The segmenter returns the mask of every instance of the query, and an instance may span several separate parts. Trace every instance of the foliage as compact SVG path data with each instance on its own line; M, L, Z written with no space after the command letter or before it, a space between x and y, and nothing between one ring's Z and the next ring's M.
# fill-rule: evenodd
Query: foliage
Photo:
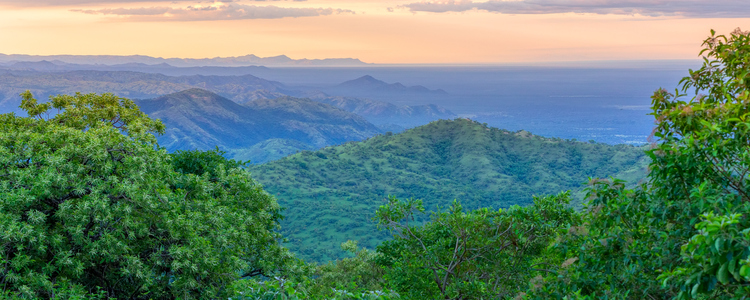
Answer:
M376 215L379 225L394 232L394 239L383 243L377 250L383 255L377 259L385 267L388 283L407 299L457 299L510 298L525 289L525 284L542 270L535 268L535 257L540 255L552 239L556 237L558 229L577 224L577 214L566 205L570 202L569 194L562 193L555 196L535 197L533 205L526 207L515 206L505 210L479 209L466 213L457 201L445 212L440 210L432 213L430 221L421 226L414 226L414 212L424 212L422 201L411 199L402 202L393 197L389 198L389 203L379 208Z
M218 172L221 170L220 165L225 169L230 169L246 167L249 163L225 158L226 152L220 150L217 146L216 149L208 151L186 150L179 150L171 154L171 163L175 171L184 174L194 174L198 176L207 175L214 183L218 178Z
M381 291L385 290L386 282L383 277L385 270L375 262L380 254L376 252L363 248L359 248L356 241L347 241L341 245L342 250L352 253L354 256L326 263L318 266L315 272L315 285L312 289L315 294L332 296L338 291L347 291L357 294L366 293L370 291Z
M653 113L658 123L653 135L660 140L648 153L652 159L648 184L633 190L626 189L620 180L593 180L589 193L592 198L586 216L587 227L584 232L574 231L558 244L559 253L579 260L559 278L548 278L548 284L533 296L540 299L559 298L577 292L581 295L605 299L744 299L750 296L750 215L749 179L750 165L750 63L750 34L737 29L728 36L711 34L704 42L704 66L683 79L682 93L694 88L697 95L687 102L680 99L686 96L677 91L674 95L660 89L653 96Z
M387 232L378 232L370 217L390 194L400 198L424 198L426 209L432 210L439 206L449 206L454 199L459 199L468 210L483 207L505 208L515 204L522 205L531 204L532 195L553 194L563 190L573 190L572 199L580 199L584 196L580 191L587 178L615 175L636 182L645 176L647 160L642 148L625 145L592 144L535 136L522 131L516 133L489 127L466 119L438 121L391 136L382 135L360 142L325 148L314 152L307 151L276 161L250 167L255 179L264 184L269 192L276 195L282 205L288 208L281 232L289 239L288 247L306 260L322 262L348 256L338 246L349 239L358 240L360 245L372 249L388 238Z
M346 290L331 288L329 293L321 294L309 291L309 287L315 285L314 281L307 280L301 283L286 280L282 278L275 278L273 279L264 281L248 280L237 281L232 288L233 296L228 298L230 300L299 300L303 299L338 300L392 300L399 299L398 295L392 292L374 291L350 292Z
M185 152L176 154L174 160L155 144L153 133L164 132L162 123L147 118L131 101L108 94L81 94L52 97L49 103L39 104L29 93L25 93L22 107L31 117L19 117L13 114L0 115L0 242L0 282L6 297L84 299L99 296L133 299L196 298L218 298L228 292L228 287L240 277L263 274L273 276L286 266L294 267L294 258L279 244L280 236L276 231L281 216L278 203L232 161L220 161L215 155ZM204 175L189 174L197 168L184 168L192 165L203 166ZM59 110L53 117L47 116L51 109ZM172 163L177 164L182 173L175 172Z

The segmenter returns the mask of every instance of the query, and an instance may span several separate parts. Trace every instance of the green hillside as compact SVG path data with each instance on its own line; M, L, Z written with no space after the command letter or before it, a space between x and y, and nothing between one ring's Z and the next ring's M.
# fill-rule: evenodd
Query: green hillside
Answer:
M594 144L535 136L525 131L513 132L488 127L471 120L457 119L452 121L441 120L394 135L380 135L361 142L354 142L313 152L306 151L275 161L251 167L252 175L286 207L283 233L289 240L289 247L308 259L323 261L343 256L338 246L348 239L357 240L365 247L372 248L389 235L385 232L378 232L370 218L387 196L423 198L428 210L439 205L445 207L458 198L466 208L492 207L496 208L530 204L533 195L557 193L564 190L574 190L574 195L580 201L582 188L588 177L614 176L634 182L645 177L647 161L642 148L625 145Z

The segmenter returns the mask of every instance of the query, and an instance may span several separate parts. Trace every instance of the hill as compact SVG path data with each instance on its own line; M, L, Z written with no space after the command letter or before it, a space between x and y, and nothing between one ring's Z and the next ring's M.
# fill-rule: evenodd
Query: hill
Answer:
M391 124L403 127L413 127L426 124L432 121L440 119L452 119L458 116L442 107L433 104L409 106L401 106L386 102L359 98L336 96L321 95L312 97L312 100L328 104L357 114L365 118L372 123L382 128Z
M97 71L87 70L56 72L63 67L86 67L86 65L61 65L46 61L40 62L19 62L12 65L16 70L0 70L0 112L20 112L18 108L21 98L17 95L28 89L40 100L47 99L50 95L81 93L99 93L110 92L122 97L148 99L193 88L199 88L213 92L240 104L248 103L260 99L273 99L287 96L308 97L318 102L329 104L344 110L361 115L370 122L389 130L399 131L406 127L412 127L425 124L430 121L445 118L455 118L454 114L441 107L434 105L398 106L387 102L349 97L333 97L318 91L307 91L289 87L279 82L266 80L252 75L212 76L199 75L183 76L168 76L160 74L125 71ZM100 65L96 68L123 68L134 65L141 69L149 66L130 64L113 66ZM261 67L239 68L250 72ZM47 70L48 72L33 71L34 68ZM159 66L155 65L152 71L160 71ZM210 67L199 67L200 71Z
M199 88L217 93L238 103L244 103L264 97L277 97L281 95L293 95L298 94L281 83L265 80L251 75L233 76L204 76L200 75L175 77L159 74L119 71L82 71L60 72L12 71L0 71L0 79L3 83L0 87L0 111L16 111L20 101L19 93L29 89L38 99L45 99L52 95L63 94L72 94L76 92L89 93L100 93L109 92L122 97L143 99L152 98L193 88ZM265 94L258 94L261 89Z
M358 115L321 103L309 100L289 97L260 100L244 105L239 104L211 92L199 89L191 89L148 100L135 100L140 108L152 118L162 119L167 128L167 133L159 137L159 143L170 151L178 150L197 149L208 150L217 146L231 153L235 158L257 162L279 158L299 150L312 149L368 138L379 133L377 128Z
M289 247L308 259L323 261L342 257L339 245L347 240L358 240L362 246L372 248L389 235L385 232L378 232L370 219L388 194L403 198L413 197L424 199L427 210L450 205L457 198L468 208L492 207L498 208L532 203L532 195L557 193L566 190L578 191L574 194L580 201L582 188L588 177L604 177L612 175L632 181L645 177L647 161L642 149L627 145L613 146L539 137L524 131L512 132L489 127L470 120L458 119L451 121L441 120L394 135L379 135L365 141L325 148L314 152L306 151L275 161L251 167L252 176L264 185L267 191L277 196L281 204L287 208L282 226L283 233L289 240Z
M369 75L366 75L355 79L347 81L330 88L324 89L325 92L362 97L366 97L390 95L398 95L402 96L406 95L437 96L444 96L449 94L442 89L431 90L423 86L406 86L398 82L390 84L375 78Z

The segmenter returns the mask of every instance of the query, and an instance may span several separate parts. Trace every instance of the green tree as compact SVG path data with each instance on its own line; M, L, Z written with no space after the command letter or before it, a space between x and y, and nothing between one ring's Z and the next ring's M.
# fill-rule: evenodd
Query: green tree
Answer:
M593 180L589 194L591 198L585 218L586 230L574 230L557 245L559 252L578 261L567 270L561 270L561 277L548 277L548 283L542 289L529 293L535 298L544 299L580 296L607 299L746 299L750 294L750 160L750 34L737 29L728 36L712 34L703 44L704 65L698 70L690 70L689 76L682 79L682 90L672 94L660 88L653 96L653 111L657 124L654 134L658 141L647 154L652 158L648 183L633 190L626 189L620 180ZM688 101L682 100L689 90L697 95Z
M63 95L52 97L48 103L39 103L26 91L21 106L30 117L20 117L13 114L0 115L0 280L4 297L39 298L113 297L127 299L219 298L238 278L260 274L272 276L294 258L279 244L280 236L276 231L281 216L277 202L233 162L217 160L215 156L193 153L177 153L173 159L156 144L154 134L164 132L164 126L143 114L132 101L109 94ZM204 165L202 173L185 165Z
M431 215L430 221L420 226L414 225L414 212L424 212L421 201L412 199L403 202L391 196L388 204L380 207L375 215L379 225L394 232L394 239L383 243L378 249L381 255L378 260L386 269L385 277L395 290L406 299L491 299L511 297L526 289L526 282L541 272L546 272L537 259L544 251L546 247L557 235L558 230L576 224L577 214L567 206L570 200L567 192L555 196L535 197L533 205L526 207L512 207L506 210L491 210L486 208L465 212L459 203L455 202L447 212L439 210Z

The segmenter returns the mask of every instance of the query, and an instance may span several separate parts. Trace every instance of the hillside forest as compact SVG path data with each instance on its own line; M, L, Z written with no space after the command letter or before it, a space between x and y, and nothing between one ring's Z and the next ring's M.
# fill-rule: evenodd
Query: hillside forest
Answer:
M726 35L712 34L703 41L705 61L700 69L690 70L673 92L659 87L650 99L655 125L652 142L649 146L611 145L537 136L525 131L507 131L466 119L442 120L398 133L384 131L362 118L307 99L289 97L239 104L204 90L190 90L159 99L133 101L110 93L60 94L40 103L30 91L23 92L20 110L27 115L0 114L0 299L747 299L750 295L750 33L738 29ZM169 150L160 142L208 144L218 141L169 128L170 123L180 122L200 133L222 122L236 122L246 129L262 123L278 123L280 114L294 115L293 121L275 128L296 139L273 141L274 132L236 132L220 141L241 144L259 141L329 146L315 151L306 150L256 166L243 159L229 159L222 149ZM343 134L361 134L362 142L348 142L325 140ZM213 112L204 116L191 114L197 108ZM334 124L325 116L336 115Z

